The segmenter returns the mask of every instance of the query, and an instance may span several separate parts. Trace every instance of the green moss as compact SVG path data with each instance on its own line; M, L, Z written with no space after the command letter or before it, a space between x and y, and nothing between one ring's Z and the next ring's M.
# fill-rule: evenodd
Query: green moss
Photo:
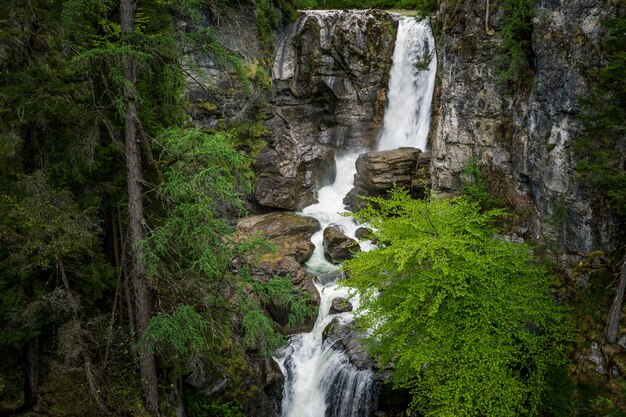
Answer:
M208 113L212 113L216 111L217 111L218 108L216 104L208 102L204 100L200 100L196 102L196 107L202 109Z

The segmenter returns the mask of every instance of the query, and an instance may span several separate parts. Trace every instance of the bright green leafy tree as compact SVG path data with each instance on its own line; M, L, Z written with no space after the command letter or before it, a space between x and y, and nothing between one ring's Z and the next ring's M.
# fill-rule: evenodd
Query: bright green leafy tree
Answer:
M495 236L496 230L490 225L503 214L499 209L481 213L477 205L463 198L453 199L412 200L405 191L395 190L390 200L372 199L380 209L367 208L356 215L359 220L368 222L377 229L378 250L359 254L344 265L349 274L348 284L355 287L363 303L361 323L374 331L370 339L372 351L383 364L395 364L394 381L400 386L409 388L414 397L411 407L428 416L536 416L547 390L546 373L562 359L559 343L561 339L561 312L549 295L547 270L533 259L529 247L509 242Z

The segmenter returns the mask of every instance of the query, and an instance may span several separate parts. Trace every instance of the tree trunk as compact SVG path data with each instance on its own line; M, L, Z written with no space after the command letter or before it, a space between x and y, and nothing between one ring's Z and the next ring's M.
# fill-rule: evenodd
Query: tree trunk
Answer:
M39 348L38 337L36 336L28 341L24 349L25 366L24 369L24 400L23 409L29 410L36 406L38 399L39 375Z
M133 90L136 80L136 65L132 58L126 58L124 65L124 76L126 83L124 94L126 103L124 119L127 173L129 227L129 242L131 246L133 268L131 274L134 293L134 301L137 338L141 338L148 325L150 317L150 308L149 295L146 280L146 269L142 259L142 253L140 243L143 237L143 230L142 225L144 218L142 195L142 185L141 156L138 141L138 123L136 103L136 98ZM147 347L140 343L138 351L143 392L148 410L154 415L158 415L158 399L156 365L154 355ZM136 0L120 0L121 31L123 39L134 30L134 18L136 7Z
M609 311L607 321L608 322L607 326L606 341L613 344L617 342L619 330L619 326L624 295L626 287L626 254L622 260L621 274L620 272L616 289L615 297Z

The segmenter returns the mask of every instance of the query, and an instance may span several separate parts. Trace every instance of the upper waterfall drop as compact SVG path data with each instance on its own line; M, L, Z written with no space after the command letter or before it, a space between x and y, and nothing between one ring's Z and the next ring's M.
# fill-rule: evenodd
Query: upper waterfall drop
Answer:
M427 19L419 20L413 17L405 17L400 19L392 61L387 96L387 105L383 121L383 126L377 150L389 150L404 147L416 147L422 150L426 150L431 114L431 107L434 89L437 63L434 38Z

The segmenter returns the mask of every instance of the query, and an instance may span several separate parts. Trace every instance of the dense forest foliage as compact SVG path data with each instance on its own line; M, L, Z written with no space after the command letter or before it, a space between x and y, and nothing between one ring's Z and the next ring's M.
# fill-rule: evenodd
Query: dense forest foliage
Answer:
M217 50L209 30L177 29L174 20L194 26L200 17L199 2L147 1L138 5L133 2L67 0L60 2L14 0L0 5L1 64L0 113L0 287L1 294L0 379L1 409L12 412L44 409L65 415L130 414L156 413L159 406L158 390L177 389L182 375L194 374L199 378L216 371L239 374L247 351L267 356L284 341L275 322L264 312L263 304L282 299L291 312L290 323L304 319L307 297L282 276L263 282L252 279L245 261L268 248L262 241L243 242L232 239L232 221L245 212L241 197L251 188L250 158L233 147L240 138L229 132L205 132L186 126L185 76L182 65L188 50L203 48ZM244 259L244 267L231 268L232 259ZM70 389L73 380L86 381Z

